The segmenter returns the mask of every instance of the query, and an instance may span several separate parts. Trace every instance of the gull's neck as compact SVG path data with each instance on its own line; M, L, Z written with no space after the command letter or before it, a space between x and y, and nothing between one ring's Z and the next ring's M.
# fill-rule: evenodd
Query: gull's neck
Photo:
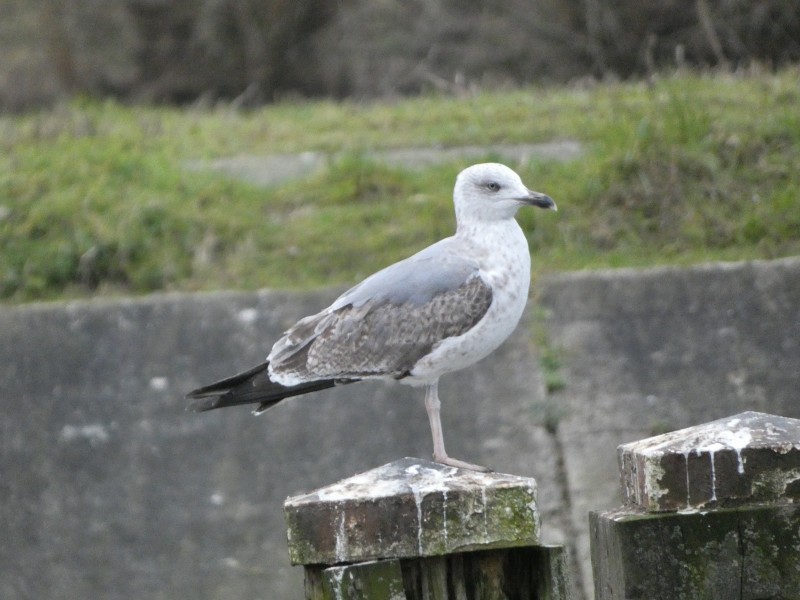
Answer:
M487 236L506 235L512 235L517 231L522 232L516 220L513 216L502 218L493 219L477 218L471 218L465 215L457 215L456 235L459 237L474 238L479 238Z

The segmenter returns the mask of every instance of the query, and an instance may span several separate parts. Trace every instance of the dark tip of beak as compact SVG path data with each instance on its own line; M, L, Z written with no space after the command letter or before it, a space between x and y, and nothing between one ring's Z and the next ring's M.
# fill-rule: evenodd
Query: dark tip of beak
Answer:
M531 205L546 209L557 211L557 206L553 199L547 195L538 192L530 191L529 196L523 200Z

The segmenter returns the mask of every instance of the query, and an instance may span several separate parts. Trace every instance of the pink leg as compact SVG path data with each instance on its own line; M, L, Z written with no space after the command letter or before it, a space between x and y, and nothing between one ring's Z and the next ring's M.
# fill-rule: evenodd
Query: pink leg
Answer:
M433 441L434 450L433 457L434 462L460 468L484 472L491 471L488 468L458 460L448 457L445 449L440 414L440 407L441 403L438 397L438 380L426 387L425 401L425 405L429 420Z

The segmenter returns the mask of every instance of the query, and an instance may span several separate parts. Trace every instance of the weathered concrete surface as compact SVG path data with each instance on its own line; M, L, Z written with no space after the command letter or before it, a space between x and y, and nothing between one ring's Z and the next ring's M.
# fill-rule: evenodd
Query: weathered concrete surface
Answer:
M293 564L338 564L367 561L382 558L402 558L435 556L473 550L538 545L540 530L540 517L536 500L536 483L535 479L497 473L483 473L455 468L413 458L404 458L316 490L287 499L284 505L287 523L290 558Z
M726 418L619 446L623 499L625 503L649 512L740 506L746 504L772 502L792 502L800 500L800 420L748 411Z
M599 580L596 592L596 600L649 600L657 598L680 600L714 600L747 599L794 600L800 596L800 504L786 504L676 513L640 513L625 509L591 514L591 534L594 547L595 567Z
M155 296L139 299L37 305L0 309L0 526L0 598L210 599L265 598L284 600L302 598L302 570L289 567L282 507L285 498L404 456L431 452L430 434L420 392L407 387L364 383L287 401L258 419L245 408L198 414L184 412L183 394L189 389L261 361L273 340L298 318L327 304L339 292L331 290L317 294L237 293ZM530 419L530 403L540 401L542 390L527 329L523 326L500 350L473 370L443 378L441 390L445 436L450 454L506 472L535 477L546 491L540 495L545 538L560 543L558 514L561 509L553 439Z
M141 299L0 308L0 532L0 598L128 597L255 598L296 599L302 596L302 572L289 566L281 506L285 498L407 455L430 452L430 434L420 394L406 387L364 383L285 402L259 419L235 408L198 415L183 412L185 390L261 361L273 339L297 318L325 305L338 291L314 294L242 293L155 296ZM444 433L451 455L538 480L544 542L580 544L585 588L591 591L587 512L621 504L615 449L619 444L749 410L800 418L800 258L772 261L680 269L592 272L542 278L533 285L549 314L541 324L560 355L566 388L546 399L528 329L523 325L499 351L470 371L442 379ZM557 446L544 428L536 425L530 408L561 414ZM559 486L558 446L563 447L567 496ZM571 499L572 524L559 520Z
M545 325L551 346L561 355L566 388L552 397L562 412L557 434L564 452L563 456L586 591L592 589L586 516L589 511L618 506L621 502L616 447L623 443L745 411L752 410L800 418L800 258L771 261L707 265L690 268L661 268L646 270L621 270L567 274L539 280L538 303L547 310Z
M377 150L373 150L365 154L369 159L397 167L412 169L421 169L445 162L463 160L479 160L492 154L514 163L524 163L533 160L566 161L578 158L584 150L578 141L566 140L555 142L520 144L500 144L485 146L430 147ZM336 160L340 155L309 151L297 154L285 154L258 156L254 155L243 155L187 162L185 166L191 170L210 170L263 187L271 187L290 180L299 179L317 174L326 168L332 160Z

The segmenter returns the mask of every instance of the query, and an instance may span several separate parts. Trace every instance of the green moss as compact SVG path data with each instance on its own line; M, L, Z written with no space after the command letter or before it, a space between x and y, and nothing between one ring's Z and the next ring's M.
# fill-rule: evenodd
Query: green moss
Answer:
M655 436L671 432L677 430L674 424L667 420L659 419L655 419L650 422L649 429L649 436Z
M521 488L514 488L510 489L501 489L494 492L496 506L503 506L504 510L493 510L493 518L489 526L491 535L504 540L515 540L520 545L534 545L538 543L540 534L539 527L538 511L532 491Z
M551 347L547 346L541 349L540 364L545 381L545 386L548 393L553 393L561 390L566 387L566 382L561 373L561 360L558 354Z
M617 513L610 518L596 513L591 514L592 530L597 533L593 559L626 576L625 589L619 591L631 597L655 598L665 596L689 600L724 597L795 598L800 592L800 573L797 569L800 546L799 530L800 514L795 504L761 505L685 513Z
M546 323L548 316L546 311L537 305L534 310L531 329L533 337L533 343L538 353L539 371L544 379L545 394L542 399L535 399L532 403L532 410L535 420L546 428L550 433L555 433L561 420L565 415L565 409L557 394L568 386L562 370L563 356L563 351L553 345L549 337Z
M399 561L395 560L383 560L330 569L323 572L324 582L321 598L314 600L331 600L365 598L382 598L388 600L405 597L402 573Z

